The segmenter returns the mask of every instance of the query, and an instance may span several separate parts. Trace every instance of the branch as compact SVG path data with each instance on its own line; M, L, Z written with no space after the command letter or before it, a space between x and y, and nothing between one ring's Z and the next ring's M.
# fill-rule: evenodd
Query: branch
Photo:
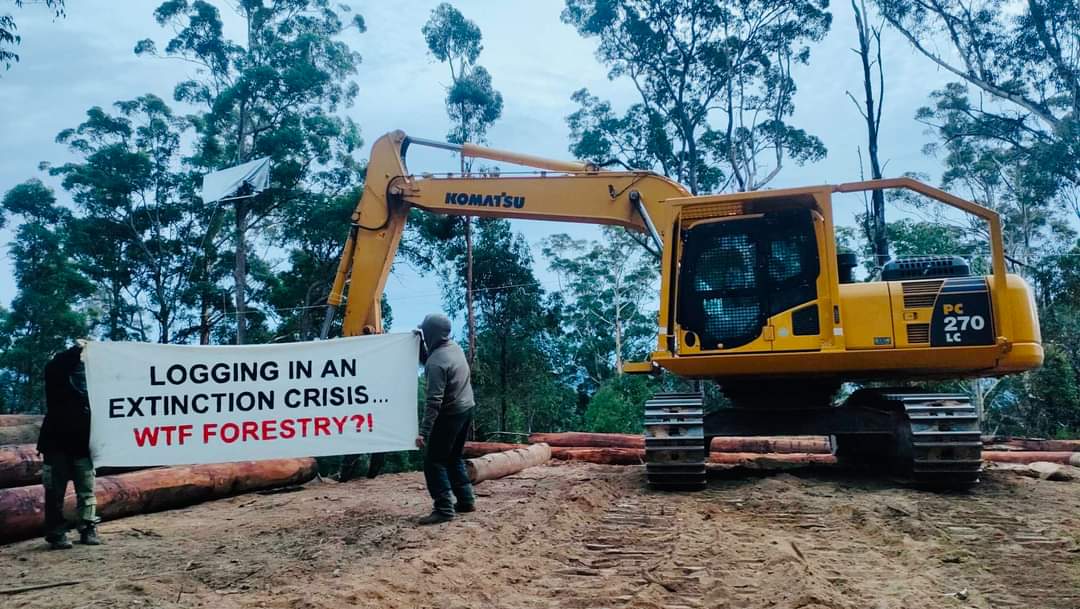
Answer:
M1061 120L1055 117L1043 106L1022 96L1011 93L987 81L958 69L949 64L923 46L910 32L905 29L893 18L886 16L887 20L922 54L947 71L996 96L1016 104L1026 109L1055 129L1059 127Z

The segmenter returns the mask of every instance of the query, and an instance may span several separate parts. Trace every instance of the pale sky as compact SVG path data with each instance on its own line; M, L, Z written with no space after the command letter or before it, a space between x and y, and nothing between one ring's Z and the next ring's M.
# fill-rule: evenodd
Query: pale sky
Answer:
M54 187L61 202L69 200L57 181L37 170L40 162L64 163L71 157L54 139L59 130L79 125L89 108L152 93L171 101L174 84L190 75L191 67L184 62L136 57L132 51L136 41L150 36L162 47L171 32L158 26L151 15L159 0L68 0L67 18L55 20L43 7L31 6L14 12L23 41L17 51L23 59L9 71L0 73L0 194L28 178L37 177ZM621 110L639 100L628 80L608 81L606 68L594 58L595 40L582 38L559 18L562 0L459 0L452 3L482 30L484 50L480 58L504 99L503 116L488 133L489 146L557 158L569 158L566 116L576 109L569 96L583 86ZM345 2L366 19L367 33L348 32L344 39L364 57L355 80L361 89L355 105L343 112L360 124L367 146L386 131L398 129L419 137L443 139L448 129L444 100L449 71L429 57L420 31L437 0L353 1ZM859 180L857 146L865 147L865 124L845 92L849 90L861 99L861 65L852 48L857 42L851 6L843 2L833 5L833 26L826 40L812 48L810 65L797 67L796 111L791 123L820 137L829 150L826 160L802 167L788 164L770 186L781 187ZM885 113L880 140L886 177L916 170L937 179L939 163L920 151L932 138L914 118L917 107L927 104L929 93L953 79L916 53L897 34L886 30L884 56L886 71ZM400 264L387 289L397 329L414 326L427 313L440 307L437 278L419 277ZM558 289L557 278L547 271L539 253L540 240L558 231L581 237L596 236L596 228L581 225L516 221L515 226L533 246L537 274L546 289ZM12 239L11 227L0 231L0 305L8 306L15 293L6 244ZM411 154L408 165L413 172L453 170L457 161L445 155ZM862 202L851 198L837 222L849 221ZM231 16L224 2L217 2L226 18ZM366 145L357 155L367 157Z

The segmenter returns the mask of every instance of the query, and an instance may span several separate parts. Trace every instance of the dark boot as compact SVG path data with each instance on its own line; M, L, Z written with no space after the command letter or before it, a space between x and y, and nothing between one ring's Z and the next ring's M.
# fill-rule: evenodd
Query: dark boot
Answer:
M453 489L456 497L455 511L458 513L466 513L475 511L476 500L472 485L468 485Z
M92 523L88 523L80 530L80 543L84 545L93 546L101 545L102 543L97 534L96 529L96 525Z
M430 514L419 519L418 523L421 525L430 525L439 524L451 521L455 518L453 515L444 513L434 509Z
M45 539L51 550L57 550L70 549L73 547L71 542L67 538L67 534L66 529L60 529L59 531L55 531L46 535Z
M419 525L427 525L438 524L450 521L454 518L454 510L453 495L448 493L435 499L433 510L429 515L424 517L419 520Z

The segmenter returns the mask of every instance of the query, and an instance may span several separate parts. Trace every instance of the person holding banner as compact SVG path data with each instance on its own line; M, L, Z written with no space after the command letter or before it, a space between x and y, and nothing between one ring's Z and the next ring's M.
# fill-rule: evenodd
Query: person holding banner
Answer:
M475 497L463 458L464 446L472 418L472 409L475 404L470 379L470 370L463 349L450 339L451 323L447 316L440 314L429 314L420 325L427 354L425 361L426 393L424 415L416 442L417 447L426 448L424 467L426 485L435 505L431 514L419 520L423 526L451 521L457 513L475 511Z
M82 345L76 345L54 356L45 367L46 414L39 434L37 449L44 457L42 476L45 494L45 539L52 549L68 549L73 546L67 538L68 524L64 521L63 506L68 480L74 483L77 502L78 527L81 543L87 545L101 544L96 531L95 469L90 457L89 443L90 429L90 406L87 394L84 365L81 359Z

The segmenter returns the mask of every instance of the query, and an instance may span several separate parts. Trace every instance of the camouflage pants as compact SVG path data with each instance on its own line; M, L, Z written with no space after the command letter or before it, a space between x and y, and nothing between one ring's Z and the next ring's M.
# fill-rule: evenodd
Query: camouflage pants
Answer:
M91 459L86 457L78 458L62 453L46 454L42 474L45 496L45 526L47 535L53 535L70 528L64 519L63 510L64 499L69 481L73 481L76 497L76 526L81 529L88 524L96 524L98 520L96 513L96 498L94 493L95 471Z

